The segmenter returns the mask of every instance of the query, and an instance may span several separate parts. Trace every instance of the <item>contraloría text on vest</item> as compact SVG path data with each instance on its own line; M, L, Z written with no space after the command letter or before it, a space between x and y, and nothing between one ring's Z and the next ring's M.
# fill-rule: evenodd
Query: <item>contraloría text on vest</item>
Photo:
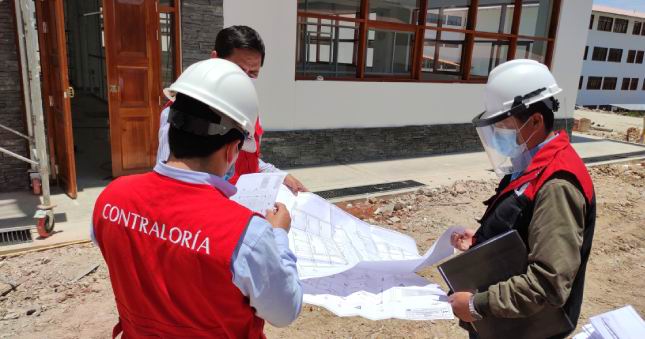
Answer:
M168 241L172 244L182 246L194 251L210 254L210 240L207 236L200 239L201 230L197 231L194 235L191 231L182 229L178 226L172 226L167 228L165 224L152 220L146 217L130 211L127 211L112 204L106 203L102 208L101 218L114 224L120 225L128 229L139 232L148 236L157 238L163 241Z

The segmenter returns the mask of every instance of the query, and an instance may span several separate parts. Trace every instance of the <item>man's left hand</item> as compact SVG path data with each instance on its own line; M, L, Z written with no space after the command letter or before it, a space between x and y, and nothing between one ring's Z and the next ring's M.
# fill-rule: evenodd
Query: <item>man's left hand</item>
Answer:
M308 192L308 189L297 179L296 179L293 175L289 174L285 177L284 181L284 185L286 185L295 195L299 192Z
M469 310L469 302L473 294L469 292L456 292L448 297L449 302L451 305L453 313L461 320L465 322L471 322L475 321Z

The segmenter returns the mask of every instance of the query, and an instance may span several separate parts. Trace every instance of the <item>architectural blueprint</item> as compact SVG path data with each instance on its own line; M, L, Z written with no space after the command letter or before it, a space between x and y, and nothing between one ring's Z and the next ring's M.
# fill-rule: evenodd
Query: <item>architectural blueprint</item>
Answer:
M304 302L325 308L339 316L359 316L372 320L380 320L392 318L411 320L422 320L453 319L453 315L445 293L436 285L413 273L398 275L385 274L364 269L357 268L330 276L303 280L304 296Z
M301 279L307 279L327 276L345 271L355 267L391 274L403 274L412 273L424 267L430 266L455 253L449 241L450 236L457 228L449 228L423 256L419 255L415 240L407 235L367 223L351 215L320 197L312 193L299 193L297 197L283 186L277 196L277 201L285 204L291 213L292 220L291 229L289 233L290 247L298 259L298 269Z
M256 200L248 199L244 195L268 197L278 196L275 201L284 203L290 212L292 221L289 237L289 246L297 258L298 272L304 288L304 302L323 307L340 316L359 316L374 320L393 318L415 320L452 319L453 315L445 293L437 285L414 273L452 255L454 251L449 240L456 228L449 228L423 256L419 254L415 240L407 235L367 223L349 214L313 193L300 193L296 196L282 184L275 193L265 192L261 193L253 192L252 186L247 190L240 190L241 195L239 202L248 207L244 202ZM252 182L263 183L262 177L255 177Z

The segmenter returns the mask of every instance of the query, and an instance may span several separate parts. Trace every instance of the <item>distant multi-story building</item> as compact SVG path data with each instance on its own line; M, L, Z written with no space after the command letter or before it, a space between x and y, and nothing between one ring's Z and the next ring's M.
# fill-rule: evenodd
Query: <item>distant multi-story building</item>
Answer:
M641 12L629 11L594 5L589 24L589 32L585 49L583 67L579 82L579 90L576 103L581 106L610 109L615 108L642 110L645 104L645 13Z

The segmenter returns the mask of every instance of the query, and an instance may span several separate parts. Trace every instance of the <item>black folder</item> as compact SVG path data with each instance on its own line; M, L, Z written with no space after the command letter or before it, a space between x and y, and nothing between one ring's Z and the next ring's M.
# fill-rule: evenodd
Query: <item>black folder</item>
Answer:
M525 245L517 231L512 230L491 239L437 266L440 273L452 291L486 291L489 286L508 279L513 276L526 273L528 262L528 253ZM546 305L541 311L532 316L524 318L500 318L489 316L480 321L471 323L481 339L494 338L524 338L531 339L545 338L570 333L574 328L570 320L562 308L556 308Z

